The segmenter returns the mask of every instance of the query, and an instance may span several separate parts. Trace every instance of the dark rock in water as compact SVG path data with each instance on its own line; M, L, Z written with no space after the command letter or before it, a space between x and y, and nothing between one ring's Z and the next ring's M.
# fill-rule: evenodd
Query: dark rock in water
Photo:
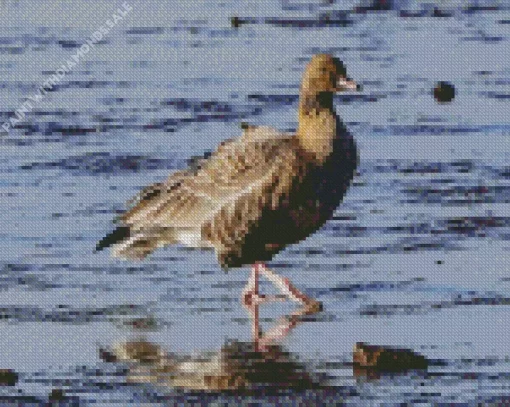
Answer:
M65 394L63 390L59 388L55 388L53 389L52 389L49 395L49 401L55 402L62 401L64 400L65 396Z
M242 25L247 24L256 24L260 22L258 19L249 17L244 17L232 16L230 19L231 27L234 28L238 28Z
M79 397L75 396L68 396L63 389L59 388L53 388L48 396L48 404L43 404L46 406L50 406L54 407L61 406L77 406L81 405Z
M447 82L442 81L437 83L433 91L434 97L438 102L450 102L454 99L455 95L455 89L453 85Z
M15 386L18 380L18 375L14 370L10 369L0 369L0 386Z
M422 355L416 353L409 349L391 348L380 346L369 345L358 341L355 346L353 352L353 363L356 368L369 369L379 372L402 372L408 370L414 370L427 369L428 365L427 359Z
M239 28L243 22L238 16L234 16L232 17L231 18L231 26L234 28Z

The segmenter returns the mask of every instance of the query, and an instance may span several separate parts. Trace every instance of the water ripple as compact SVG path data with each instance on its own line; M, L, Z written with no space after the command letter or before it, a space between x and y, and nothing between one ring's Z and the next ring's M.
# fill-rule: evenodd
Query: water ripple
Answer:
M138 172L155 170L160 169L170 169L174 170L182 167L186 164L186 160L174 158L159 158L137 155L115 155L105 152L94 152L78 156L74 156L55 161L47 162L36 162L29 164L25 164L19 167L22 170L38 170L61 169L69 171L75 175L90 175L111 174L109 175L122 174L128 172Z

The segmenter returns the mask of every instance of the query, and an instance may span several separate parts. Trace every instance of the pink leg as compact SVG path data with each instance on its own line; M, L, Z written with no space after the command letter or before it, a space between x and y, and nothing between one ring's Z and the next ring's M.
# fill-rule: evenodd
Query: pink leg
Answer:
M257 263L252 266L251 274L242 294L242 303L252 317L252 329L253 341L257 350L260 348L261 333L260 329L259 312L259 305L264 302L277 301L287 298L300 303L303 307L295 316L310 314L318 312L322 310L322 304L319 302L305 295L290 283L289 279L281 277L267 268L263 263ZM283 295L267 296L259 294L259 274L263 274L266 278L274 284ZM284 337L290 329L294 328L295 323L284 322L269 333L263 342L271 342L280 337Z
M259 294L259 270L257 266L253 266L249 280L243 291L242 298L242 303L250 314L252 321L252 339L255 345L255 350L259 351L260 326L259 315L259 305L261 301L261 298Z
M277 324L265 333L261 333L260 337L258 341L258 348L261 350L267 350L268 346L273 344L277 344L283 340L297 325L301 321L297 318L288 318L284 317L279 320Z
M257 267L257 265L260 273L261 273L270 281L288 298L295 301L319 311L321 307L321 303L307 296L290 283L289 279L280 277L269 269L262 263L258 263L254 266Z
M259 304L254 304L252 308L249 311L252 316L252 340L255 345L255 351L259 351L259 343L261 331L260 333L259 309Z
M300 321L299 317L304 315L316 313L322 310L322 304L304 294L291 284L287 278L282 278L270 270L262 263L257 263L252 266L251 274L242 294L242 303L250 314L252 321L252 336L256 351L263 351L269 344L278 342L286 336ZM259 311L259 305L262 303L275 300L280 300L288 298L303 305L301 309L292 314L290 318L284 318L272 329L265 334L263 334L260 328ZM283 295L267 296L259 294L259 275L261 273L277 287L281 291Z
M252 266L251 273L248 281L242 293L242 301L243 305L247 308L251 308L255 303L258 303L259 295L259 270L256 266Z
M246 286L243 290L242 295L242 304L248 309L255 305L258 305L266 302L275 301L281 301L286 299L289 295L263 295L259 293L259 276L261 272L263 272L265 266L260 263L255 263L252 267L250 276Z

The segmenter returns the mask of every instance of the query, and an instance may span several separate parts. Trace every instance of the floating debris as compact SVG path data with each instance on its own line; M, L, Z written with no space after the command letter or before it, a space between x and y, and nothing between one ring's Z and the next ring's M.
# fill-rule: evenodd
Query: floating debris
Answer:
M238 28L243 24L243 20L242 20L237 16L232 16L231 19L231 26L234 28Z
M59 402L64 400L65 398L65 393L63 389L57 388L53 388L55 389L52 389L49 395L49 401L52 402Z
M453 85L447 82L440 81L436 85L433 92L435 100L442 103L450 102L454 99L455 95L455 89Z
M428 365L427 359L422 355L416 353L411 350L402 348L392 348L367 344L362 342L357 342L354 348L353 355L353 363L356 368L371 369L380 372L402 372L408 370L418 370L427 369ZM355 369L355 374L359 373L359 369Z
M0 386L15 386L18 380L18 375L14 370L10 369L0 369Z

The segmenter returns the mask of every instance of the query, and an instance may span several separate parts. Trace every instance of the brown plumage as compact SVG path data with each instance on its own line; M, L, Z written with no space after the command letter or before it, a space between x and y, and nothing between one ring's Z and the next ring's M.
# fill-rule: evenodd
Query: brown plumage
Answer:
M174 172L165 182L155 184L143 190L131 206L118 220L121 226L96 245L98 250L112 245L114 255L127 258L141 259L158 247L179 243L195 247L213 248L222 267L235 267L268 260L287 245L298 242L319 229L330 217L345 193L353 176L357 163L357 153L353 139L336 115L333 106L333 91L355 88L355 84L347 78L344 66L339 60L328 55L321 54L313 57L305 71L300 91L299 114L299 126L296 134L282 133L268 127L244 126L242 137L223 142L211 156L198 162L192 169Z

